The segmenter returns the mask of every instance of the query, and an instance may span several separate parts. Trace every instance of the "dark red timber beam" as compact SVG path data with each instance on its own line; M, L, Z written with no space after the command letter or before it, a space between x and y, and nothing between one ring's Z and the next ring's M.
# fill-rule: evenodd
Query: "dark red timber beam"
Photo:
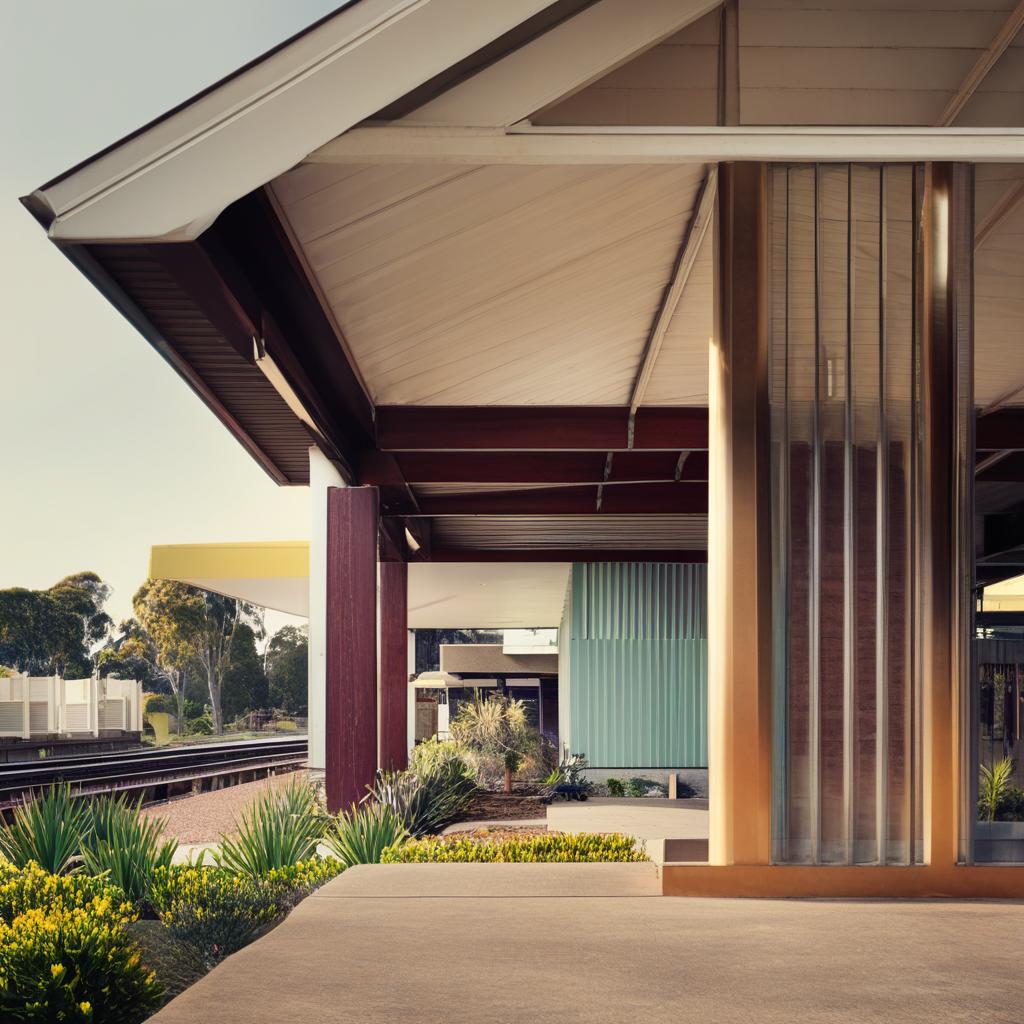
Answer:
M376 429L377 449L394 452L463 451L578 451L615 452L629 450L681 451L708 448L707 409L680 407L641 408L636 415L632 439L629 428L629 410L623 407L599 406L560 407L542 406L380 406L377 410Z
M688 482L661 482L646 484L624 484L604 488L599 500L599 488L593 487L535 488L505 491L482 491L445 495L419 495L419 515L431 517L475 515L505 516L663 514L706 514L708 507L707 484Z
M507 452L364 452L359 462L359 478L365 484L400 487L422 484L515 484L588 485L666 481L706 481L708 465L707 451L620 451L615 453L606 477L607 458L603 452Z
M361 800L377 769L377 590L378 496L375 487L341 487L328 489L327 526L326 713L325 785L328 808L332 813Z
M977 417L975 432L975 443L978 451L989 451L1024 450L1024 408L1015 407L1001 409Z
M487 562L638 562L707 563L707 551L695 549L605 549L585 548L495 548L481 549L450 547L435 547L431 554L431 561L472 563Z
M380 767L389 771L400 771L407 767L408 747L407 725L408 711L408 661L407 566L404 561L381 561L378 568L379 591L380 705Z
M315 416L326 438L350 461L372 443L374 410L360 380L318 298L272 206L262 190L254 191L229 206L195 244L217 274L208 276L214 290L208 299L219 313L233 306L244 311L257 327L260 340L299 398ZM190 292L201 287L201 280L189 283Z

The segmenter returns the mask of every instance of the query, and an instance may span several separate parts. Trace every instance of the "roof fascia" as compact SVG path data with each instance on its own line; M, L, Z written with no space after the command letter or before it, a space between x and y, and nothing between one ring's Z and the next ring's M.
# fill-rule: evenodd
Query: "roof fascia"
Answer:
M51 239L69 241L177 241L195 239L227 206L300 162L308 153L549 5L552 0L504 0L499 4L481 4L474 0L360 0L160 121L30 196L33 211L45 222Z

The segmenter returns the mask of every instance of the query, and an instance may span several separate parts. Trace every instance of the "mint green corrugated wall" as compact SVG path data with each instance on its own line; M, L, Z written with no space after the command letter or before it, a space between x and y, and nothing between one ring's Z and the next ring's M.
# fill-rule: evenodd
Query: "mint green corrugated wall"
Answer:
M586 753L591 766L607 768L707 767L707 565L668 563L576 563L572 571L570 659L571 744L573 752Z

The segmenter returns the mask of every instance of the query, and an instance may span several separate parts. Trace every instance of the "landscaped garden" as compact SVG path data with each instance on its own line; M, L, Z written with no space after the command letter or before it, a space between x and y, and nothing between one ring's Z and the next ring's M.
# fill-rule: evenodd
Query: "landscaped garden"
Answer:
M405 772L379 772L363 801L335 816L326 812L316 788L302 778L265 791L247 807L211 856L176 864L177 840L164 836L164 823L124 797L81 798L65 786L52 788L17 807L12 822L0 829L0 1019L14 1021L139 1022L231 954L277 925L300 900L353 865L449 862L586 862L647 860L641 845L622 835L561 834L516 826L441 835L446 826L465 818L485 787L511 792L516 776L545 799L587 795L579 757L556 766L517 702L494 697L468 708L456 720L452 740L420 744Z

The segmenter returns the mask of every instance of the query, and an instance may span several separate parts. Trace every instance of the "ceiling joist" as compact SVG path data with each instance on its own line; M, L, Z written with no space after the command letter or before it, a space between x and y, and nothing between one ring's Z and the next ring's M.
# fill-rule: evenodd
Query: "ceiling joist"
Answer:
M642 403L675 310L682 296L709 226L713 220L717 187L717 171L713 166L707 172L698 194L695 206L683 236L670 280L657 311L640 362L631 392L629 409L631 423Z
M937 127L950 127L959 114L1012 42L1024 24L1024 0L1020 0L966 76L957 90L950 99L936 123Z
M540 126L521 122L506 129L411 125L360 127L345 133L311 153L304 162L335 164L546 165L716 163L720 161L843 162L966 161L1000 163L1024 162L1024 127L970 128L745 126L731 127L642 126Z

